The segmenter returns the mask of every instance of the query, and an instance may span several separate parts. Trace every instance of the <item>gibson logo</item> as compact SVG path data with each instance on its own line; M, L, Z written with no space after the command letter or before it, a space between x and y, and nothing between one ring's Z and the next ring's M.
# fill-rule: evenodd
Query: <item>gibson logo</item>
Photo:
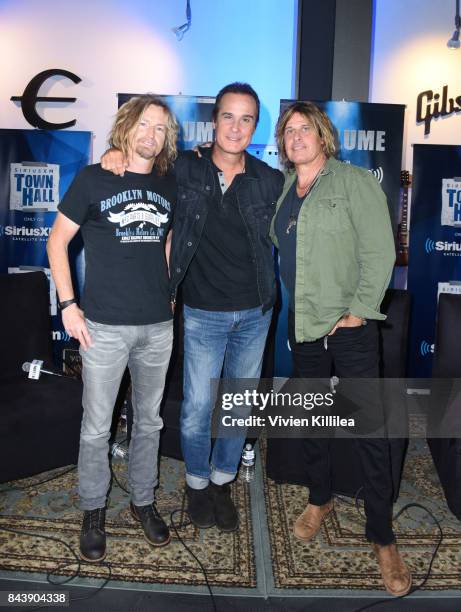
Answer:
M448 87L446 84L442 90L442 98L440 102L440 94L435 93L431 90L424 91L419 94L417 98L417 104L416 117L417 123L424 122L425 127L424 134L427 135L430 133L431 121L441 116L448 116L452 114L461 112L461 94L455 98L448 98Z

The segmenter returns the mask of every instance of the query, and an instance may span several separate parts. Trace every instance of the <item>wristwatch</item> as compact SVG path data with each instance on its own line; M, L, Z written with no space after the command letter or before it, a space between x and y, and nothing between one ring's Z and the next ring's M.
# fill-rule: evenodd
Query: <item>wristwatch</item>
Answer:
M59 309L62 311L63 310L69 306L73 304L77 304L77 300L74 298L60 302L58 302Z

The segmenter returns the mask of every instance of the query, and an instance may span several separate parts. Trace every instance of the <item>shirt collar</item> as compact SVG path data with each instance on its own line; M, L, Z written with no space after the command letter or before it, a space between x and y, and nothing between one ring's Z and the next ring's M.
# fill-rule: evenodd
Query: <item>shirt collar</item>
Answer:
M329 157L326 162L325 166L322 170L321 175L325 175L330 173L335 174L336 170L338 166L341 162L337 160L337 159L333 157Z
M250 179L258 178L254 168L254 157L246 151L244 152L245 158L245 172L242 178L252 178ZM212 147L198 147L201 154L203 158L208 160L212 164L214 169L216 167L212 160Z

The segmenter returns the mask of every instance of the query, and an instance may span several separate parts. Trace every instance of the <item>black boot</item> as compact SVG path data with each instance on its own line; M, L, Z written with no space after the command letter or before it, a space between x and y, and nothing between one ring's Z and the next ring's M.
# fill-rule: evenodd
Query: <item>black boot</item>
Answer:
M145 538L152 546L166 546L170 541L170 534L167 526L158 512L154 504L150 504L142 506L137 506L130 502L130 509L134 518L140 522L143 528Z
M90 562L100 562L105 558L106 554L105 514L106 508L99 508L88 511L84 511L80 540L80 554L83 559Z
M187 510L191 522L197 527L203 529L211 527L215 525L215 520L212 500L210 496L210 485L203 489L193 489L186 484L186 494L188 503Z
M230 532L236 530L238 527L238 514L231 497L231 491L230 484L217 485L212 482L209 483L210 493L213 503L214 513L217 527L222 531Z

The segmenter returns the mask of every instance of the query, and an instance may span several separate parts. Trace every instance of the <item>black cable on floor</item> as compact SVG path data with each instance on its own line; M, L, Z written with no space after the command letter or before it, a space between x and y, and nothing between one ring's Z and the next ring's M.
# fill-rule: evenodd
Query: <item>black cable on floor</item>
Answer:
M129 495L130 495L130 492L121 484L116 475L112 467L112 462L110 459L109 464L109 465L111 473L112 478L113 478L120 489Z
M0 494L5 493L12 491L23 491L33 487L36 487L41 485L52 481L64 475L73 471L77 468L77 465L74 465L69 468L67 468L63 471L44 480L38 482L34 482L28 485L21 487L11 487L0 489Z
M191 524L190 518L186 523L182 522L177 526L174 520L174 515L177 513L183 513L183 509L175 509L170 512L170 523L169 527L173 528L174 531L178 540L189 554L192 556L199 566L203 574L208 591L210 595L214 612L217 612L216 604L212 590L208 580L208 576L205 568L199 559L187 545L181 537L178 530ZM122 486L114 473L112 466L112 462L110 462L111 473L117 485L125 492L129 495L129 491Z
M378 605L391 603L404 598L422 588L426 583L430 576L433 564L439 548L443 540L443 531L438 520L429 509L422 505L417 503L408 503L394 516L394 520L398 518L403 512L409 508L414 507L424 510L432 519L438 528L440 536L431 558L427 572L421 583L415 586L412 586L407 594L391 598L382 599L357 609L355 612L362 612Z
M47 573L47 582L55 586L66 584L75 578L79 576L82 561L69 544L63 540L49 536L16 530L0 526L1 529L12 533L46 539L64 544L74 557L77 564L77 568L76 572L66 579L58 582L51 580L51 576L56 572L63 569L73 561L59 565L51 571ZM179 512L182 513L183 509L175 509L170 514L170 527L172 527L178 540L198 564L203 574L208 591L210 595L214 612L217 612L216 604L205 567L199 559L187 545L181 537L178 530L191 524L190 519L187 523L182 522L177 526L174 520L174 515ZM74 470L77 466L72 467L50 478L22 487L14 487L6 489L0 492L6 492L16 490L25 490L31 487L41 485L56 479ZM102 563L109 571L109 575L98 589L89 595L84 597L71 598L69 602L84 600L94 596L104 588L110 580L112 573L110 563ZM112 467L112 462L110 459L109 463L111 474L116 483L123 491L129 495L130 493L119 481ZM49 606L44 605L28 609L36 610L48 608Z
M335 499L346 505L355 507L358 513L363 520L366 520L366 516L362 511L359 504L359 495L363 487L360 487L357 491L354 497L354 501L349 501L344 495L334 494L333 497Z
M178 529L174 521L174 517L175 513L181 512L182 514L182 509L175 509L170 514L170 521L171 525L175 532L176 536L183 546L188 553L192 556L199 566L203 574L205 581L211 600L214 612L217 612L217 608L213 592L210 585L208 580L208 576L206 570L204 566L200 560L187 545L184 541L179 534ZM181 523L178 527L188 526L191 522L185 523L187 524Z
M64 545L71 553L74 557L76 561L71 561L57 566L47 573L46 578L48 583L54 586L63 585L80 576L81 563L86 563L77 555L72 547L64 540L51 536L47 536L40 534L31 533L4 527L0 525L0 530L27 536L46 539L57 542ZM24 487L11 487L0 490L0 494L12 491L23 491L33 487L39 486L57 479L64 475L73 471L77 468L77 464L49 478L38 482L34 482ZM71 576L64 580L56 582L51 579L51 575L75 562L77 563L77 570ZM70 598L70 602L84 600L94 596L103 589L107 585L111 578L112 572L110 564L106 562L100 564L108 568L108 577L104 581L102 585L93 592L83 597ZM50 606L45 605L43 606L33 607L27 609L35 610L49 608Z
M5 527L0 525L0 530L20 535L24 535L30 537L40 538L56 542L65 546L74 557L76 559L59 565L47 572L46 578L48 583L54 586L60 586L66 584L75 578L80 576L81 563L85 563L76 553L72 547L64 540L51 536L32 533ZM108 562L97 564L108 568L108 576L104 581L102 585L88 595L81 597L69 598L69 603L89 599L97 594L107 585L111 578L112 572L110 564ZM78 564L75 572L64 580L58 581L53 581L51 577L56 572L74 563ZM43 605L41 606L28 607L27 610L34 610L45 609L56 606Z
M0 494L5 493L12 491L21 491L26 490L29 488L33 488L52 481L59 478L64 475L73 471L77 468L77 465L74 465L42 481L34 482L22 487L11 487L0 489ZM116 476L112 470L111 463L110 465L112 474L115 480L119 487L127 493L129 493L126 488L121 485ZM126 438L118 443L123 444L126 440Z

